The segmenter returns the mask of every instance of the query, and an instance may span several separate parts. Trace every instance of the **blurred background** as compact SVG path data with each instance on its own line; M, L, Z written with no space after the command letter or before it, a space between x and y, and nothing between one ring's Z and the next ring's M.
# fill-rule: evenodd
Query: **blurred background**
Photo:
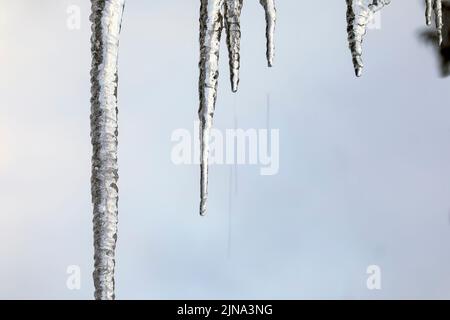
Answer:
M256 165L216 165L211 168L208 217L198 216L199 166L173 164L171 134L181 127L193 133L198 107L198 0L133 0L126 3L121 35L119 89L119 231L117 248L116 291L117 299L345 299L450 298L450 84L443 69L444 56L432 40L433 27L426 28L423 1L395 0L381 12L379 28L369 30L364 45L364 73L361 79L355 78L347 42L345 1L277 0L276 61L273 69L266 68L264 13L257 0L245 0L242 18L241 84L239 93L231 94L225 44L222 48L220 85L215 118L215 128L266 128L279 129L279 173L263 177ZM0 299L91 299L93 295L92 210L90 200L90 3L86 0L0 0ZM372 265L380 267L381 289L369 290L367 268ZM67 287L69 265L80 267L80 290ZM80 8L80 28L70 28L70 6Z

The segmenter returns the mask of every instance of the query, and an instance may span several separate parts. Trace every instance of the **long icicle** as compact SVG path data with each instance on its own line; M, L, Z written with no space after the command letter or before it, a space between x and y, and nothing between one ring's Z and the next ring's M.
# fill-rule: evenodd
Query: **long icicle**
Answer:
M201 192L200 215L205 215L207 210L208 167L209 147L209 140L217 94L219 71L219 62L220 40L223 27L223 17L221 12L223 3L223 0L201 0L200 17L200 61L199 66L200 70L199 89L200 100L199 113L200 124L201 172Z
M361 4L359 0L346 0L347 4L347 29L349 46L351 51L356 76L359 77L362 75L363 64L362 57L362 45L364 37L366 33L368 24L375 13L380 10L386 5L390 3L390 0L372 0L372 3L368 5Z
M224 10L225 16L225 25L227 36L227 44L229 56L230 74L231 87L233 92L237 92L239 84L240 56L241 29L240 28L240 18L243 4L243 0L225 0L225 6Z
M276 21L276 13L275 0L260 0L260 2L263 7L265 11L266 21L266 28L267 54L266 52L267 57L268 67L272 67L274 62L275 50L274 37Z
M95 290L95 298L101 300L111 300L115 298L114 270L115 266L115 251L117 235L118 209L118 188L117 137L118 133L117 110L118 60L119 37L125 0L91 0L92 13L90 17L92 24L91 48L92 54L91 85L91 138L93 149L91 187L93 210L94 238L94 270L93 274Z

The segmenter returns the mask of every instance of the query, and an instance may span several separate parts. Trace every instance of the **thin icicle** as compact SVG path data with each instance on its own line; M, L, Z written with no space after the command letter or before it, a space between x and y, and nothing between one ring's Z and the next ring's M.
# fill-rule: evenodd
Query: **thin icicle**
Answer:
M266 32L267 50L267 54L266 52L267 57L268 67L272 67L274 62L275 50L274 37L276 21L276 13L275 0L260 0L261 5L264 7L266 19Z
M427 25L431 25L432 21L432 15L434 12L435 18L435 23L437 31L438 41L439 45L441 45L443 40L442 32L443 24L442 4L442 0L425 0L426 6L425 17L426 15L426 23Z
M346 0L347 4L347 29L349 46L352 54L354 67L356 76L359 77L362 75L363 64L362 57L362 42L367 30L367 26L375 13L380 10L386 5L390 3L390 0L372 0L372 3L367 5L361 3L361 0Z
M217 91L219 72L219 62L220 40L223 27L223 18L221 11L224 0L201 0L200 17L200 61L199 65L200 69L199 89L200 101L199 111L200 127L201 167L201 195L200 214L205 216L207 209L208 168L209 146L209 140L217 95Z
M431 24L432 20L433 4L433 0L425 0L426 4L426 10L425 14L426 18L426 23L429 27Z
M225 0L225 6L224 10L225 16L225 24L227 36L227 45L229 54L230 76L232 91L237 93L239 82L240 56L241 31L240 29L240 17L242 9L243 4L243 0Z
M94 270L93 274L95 290L95 298L101 300L111 300L115 298L114 283L115 253L117 234L118 208L118 189L117 136L118 132L117 113L118 56L119 37L125 0L91 0L92 13L90 17L92 24L91 48L92 54L91 85L91 138L93 149L91 187L93 210L94 238Z

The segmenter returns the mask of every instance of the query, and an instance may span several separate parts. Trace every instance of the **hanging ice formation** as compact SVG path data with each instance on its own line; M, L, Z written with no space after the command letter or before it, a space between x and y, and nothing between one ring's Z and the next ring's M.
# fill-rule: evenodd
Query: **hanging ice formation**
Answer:
M362 75L363 64L362 59L362 42L367 30L367 27L373 16L376 12L380 10L386 5L390 3L390 0L346 0L347 4L347 29L349 46L352 54L354 68L356 76L359 77Z
M426 18L426 23L428 26L431 25L432 21L432 15L434 12L435 19L435 23L437 31L438 41L439 45L441 45L443 40L442 32L443 24L442 4L442 0L425 0L426 4L426 10L425 14Z
M91 138L93 149L91 187L93 210L94 238L94 270L93 274L95 290L95 299L110 300L115 298L114 287L115 252L117 234L118 208L118 188L117 137L118 133L117 112L118 58L119 37L125 0L91 0L92 12L90 18L92 25L91 47L92 55L91 82Z
M206 206L207 202L209 140L216 100L219 72L219 60L220 42L222 31L224 27L226 31L230 70L231 86L233 92L238 91L239 80L240 58L240 42L241 38L240 23L240 17L243 4L243 0L201 0L200 15L200 59L199 66L200 70L199 87L200 104L199 109L200 128L201 168L201 191L200 215L205 215L207 210ZM266 23L267 52L266 54L269 67L273 65L274 55L274 34L276 17L275 0L259 0L265 11Z

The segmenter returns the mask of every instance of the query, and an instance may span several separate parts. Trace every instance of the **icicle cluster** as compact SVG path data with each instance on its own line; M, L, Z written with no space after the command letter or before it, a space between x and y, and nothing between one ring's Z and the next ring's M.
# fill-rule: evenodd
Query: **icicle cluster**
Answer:
M426 23L428 26L431 25L432 21L432 13L434 13L438 39L439 45L441 45L443 40L442 32L443 24L442 4L442 0L425 0L426 4L426 10L425 14L426 18Z
M201 162L201 195L200 214L205 216L207 199L208 173L209 140L216 100L219 72L219 61L220 41L223 28L225 26L227 37L227 43L229 55L230 73L232 92L238 91L240 60L240 42L241 38L240 23L240 17L243 4L243 0L201 0L200 15L200 59L199 66L200 70L199 87L200 104L199 108L200 130ZM265 11L267 27L266 29L267 47L267 58L269 67L273 65L274 55L274 35L276 15L275 4L274 0L259 0Z
M390 0L372 0L372 2L368 4L363 4L361 0L346 0L347 4L347 29L349 46L352 54L354 67L356 76L359 77L362 75L363 64L362 57L362 42L367 30L367 26L375 13L380 10L386 5L390 3Z
M118 178L117 145L118 126L117 119L118 54L120 29L125 0L91 0L92 12L90 19L92 26L91 48L92 54L91 85L91 138L93 149L91 186L93 209L94 239L94 270L93 274L95 289L95 298L103 300L115 299L114 287L115 250L117 235L118 209L118 191L117 182Z
M266 54L269 68L273 66L275 51L274 38L276 19L276 11L275 4L274 0L260 0L261 5L264 7L266 20L266 30L267 48L267 52Z

